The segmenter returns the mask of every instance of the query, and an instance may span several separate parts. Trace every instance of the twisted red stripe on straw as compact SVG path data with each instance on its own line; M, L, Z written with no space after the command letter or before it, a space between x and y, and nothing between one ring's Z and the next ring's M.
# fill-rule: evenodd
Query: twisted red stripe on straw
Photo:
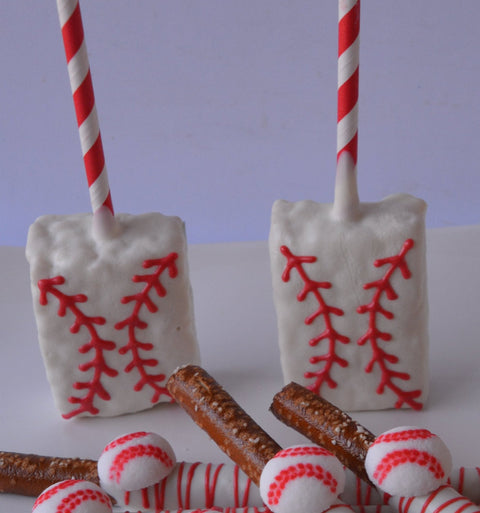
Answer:
M105 205L113 215L113 207L108 180L98 118L95 103L94 93L84 35L83 24L78 0L57 0L57 6L66 56L70 81L80 138L90 195L90 200L93 212Z
M359 73L359 42L360 20L360 0L339 0L338 50L338 90L337 113L337 160L344 151L349 152L355 164L357 163L358 145L358 95Z

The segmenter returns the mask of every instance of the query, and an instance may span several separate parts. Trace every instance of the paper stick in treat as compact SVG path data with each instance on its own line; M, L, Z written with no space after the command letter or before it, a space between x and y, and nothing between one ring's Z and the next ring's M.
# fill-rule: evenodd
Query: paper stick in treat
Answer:
M340 218L352 219L357 216L359 208L359 201L356 177L356 170L358 151L358 106L359 84L359 43L360 21L360 0L338 0L338 80L337 103L337 169L334 204L334 214Z
M344 412L307 389L292 382L283 388L273 399L271 410L277 418L304 435L312 441L326 448L335 454L345 466L364 479L366 474L368 479L376 478L365 469L365 464L369 451L382 437L375 438L370 432L352 419ZM388 504L396 509L397 513L432 513L442 511L442 513L480 513L480 507L475 504L449 486L444 484L421 496L403 496L393 495L388 498ZM423 465L431 473L436 473L438 461L433 464L428 458L422 462L416 459L410 460L405 450L406 459L399 463L407 468L411 462ZM398 463L393 463L390 469L394 470ZM408 442L413 439L408 433ZM394 435L394 443L398 441ZM406 442L401 438L400 442Z
M57 7L66 56L68 69L80 139L90 196L91 205L94 215L95 226L98 233L103 235L112 234L115 226L113 206L108 179L102 142L87 51L79 0L57 0Z
M306 513L334 508L351 512L351 508L338 501L338 496L343 489L345 479L342 466L329 452L315 446L298 446L282 449L205 370L198 366L188 365L179 369L172 374L167 384L171 394L192 418L243 471L259 486L261 496L268 508L275 513L284 513L297 509Z

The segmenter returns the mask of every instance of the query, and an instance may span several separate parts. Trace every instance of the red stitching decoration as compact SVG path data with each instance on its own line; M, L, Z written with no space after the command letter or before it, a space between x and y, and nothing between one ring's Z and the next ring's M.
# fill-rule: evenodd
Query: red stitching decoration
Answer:
M137 337L137 330L147 329L148 324L140 318L140 311L144 305L151 314L157 312L158 308L149 295L153 291L161 298L166 296L167 292L160 280L162 273L167 270L170 278L175 278L179 274L175 262L178 257L177 253L173 252L162 258L143 261L143 268L147 269L156 267L153 273L144 275L136 275L131 279L135 283L145 283L144 287L138 294L122 297L122 304L134 303L133 310L130 316L114 325L116 329L121 330L127 327L129 339L127 344L119 349L121 355L131 352L132 359L124 370L128 373L135 369L139 372L140 378L133 390L138 391L149 385L154 391L151 402L156 403L162 394L171 397L166 387L158 385L167 378L164 374L149 374L148 368L158 366L158 360L151 358L142 358L140 351L150 352L154 347L152 343L140 341Z
M80 372L86 372L93 369L94 373L91 381L75 382L72 387L77 390L86 390L87 394L82 397L69 396L69 403L80 405L77 409L62 415L66 420L86 411L94 416L100 411L93 404L96 396L103 400L110 400L110 395L102 384L102 378L104 374L110 377L118 376L118 372L107 365L103 355L104 351L110 351L116 348L116 344L112 341L103 340L99 335L94 325L105 325L106 319L100 316L90 317L83 313L76 303L85 303L88 299L86 295L80 294L69 296L60 291L57 286L65 283L65 278L61 276L39 280L38 285L40 292L39 302L42 306L48 304L47 294L51 294L59 300L58 316L64 317L68 309L76 317L70 328L71 333L77 334L83 325L90 335L91 339L77 350L84 355L94 350L94 355L91 360L78 366Z
M368 331L356 342L361 346L369 342L372 349L372 357L364 372L371 373L376 363L381 371L381 378L377 390L377 394L383 394L386 387L399 397L394 407L399 408L405 403L415 410L420 410L424 406L416 400L421 394L421 390L406 391L394 383L393 378L405 381L410 380L410 374L391 369L387 364L395 364L399 363L399 358L380 347L380 341L388 342L392 340L392 334L380 331L377 324L377 319L380 314L390 321L394 318L394 314L382 306L381 301L384 295L390 302L399 298L391 283L392 276L398 269L405 280L412 276L405 259L406 255L413 247L415 242L411 239L407 239L398 255L377 260L373 263L375 267L389 266L382 278L364 285L365 290L374 289L374 293L370 303L357 307L357 312L361 314L368 313L369 317Z
M302 303L309 294L313 294L318 304L318 308L310 315L306 317L304 321L306 325L312 324L318 317L322 317L325 325L324 331L309 341L309 346L317 346L322 340L328 340L328 350L325 354L311 357L309 361L313 365L324 361L324 367L320 370L303 373L306 379L315 379L314 383L308 386L308 388L319 395L320 389L325 382L331 389L337 387L337 382L332 379L330 372L333 365L337 364L342 367L348 367L348 362L344 359L339 357L335 351L337 342L345 344L349 343L349 338L337 332L333 326L332 315L343 316L344 314L343 310L326 304L320 289L330 289L332 286L330 282L320 282L312 280L308 275L303 266L304 264L316 262L317 258L313 256L295 256L286 245L280 247L280 252L286 257L287 261L285 268L282 275L282 280L287 283L290 279L290 271L295 268L304 284L303 288L297 296L297 300Z

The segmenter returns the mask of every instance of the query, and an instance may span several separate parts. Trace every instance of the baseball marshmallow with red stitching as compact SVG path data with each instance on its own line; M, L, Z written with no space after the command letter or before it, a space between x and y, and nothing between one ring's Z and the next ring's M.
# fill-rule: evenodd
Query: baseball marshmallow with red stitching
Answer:
M147 487L164 479L172 470L176 462L176 458L173 450L167 440L157 434L148 432L135 432L118 437L105 447L98 461L98 472L102 488L113 494L117 490L132 491Z
M408 426L395 428L380 435L369 448L365 461L365 467L371 481L381 490L391 495L398 496L414 496L425 495L446 483L452 469L452 458L449 450L440 438L426 429Z
M110 499L106 493L97 485L88 481L76 480L66 480L52 485L42 492L35 502L31 513L112 513L112 507Z
M295 510L304 513L317 513L326 509L338 500L338 495L343 491L345 482L345 472L343 467L340 463L331 453L314 444L294 446L281 450L265 466L260 477L260 494L265 504L275 513L290 513Z

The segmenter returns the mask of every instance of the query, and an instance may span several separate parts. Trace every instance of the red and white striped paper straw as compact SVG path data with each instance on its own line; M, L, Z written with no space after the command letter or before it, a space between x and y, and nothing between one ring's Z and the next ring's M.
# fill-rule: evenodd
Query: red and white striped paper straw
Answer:
M338 84L337 117L337 161L343 152L349 152L356 166L357 161L358 147L358 95L359 73L359 42L360 20L360 0L339 0L338 45Z
M102 207L106 207L113 216L113 207L109 185L95 101L92 81L83 28L83 24L78 0L57 0L57 6L68 67L68 71L72 92L85 168L89 190L91 206L94 213Z

